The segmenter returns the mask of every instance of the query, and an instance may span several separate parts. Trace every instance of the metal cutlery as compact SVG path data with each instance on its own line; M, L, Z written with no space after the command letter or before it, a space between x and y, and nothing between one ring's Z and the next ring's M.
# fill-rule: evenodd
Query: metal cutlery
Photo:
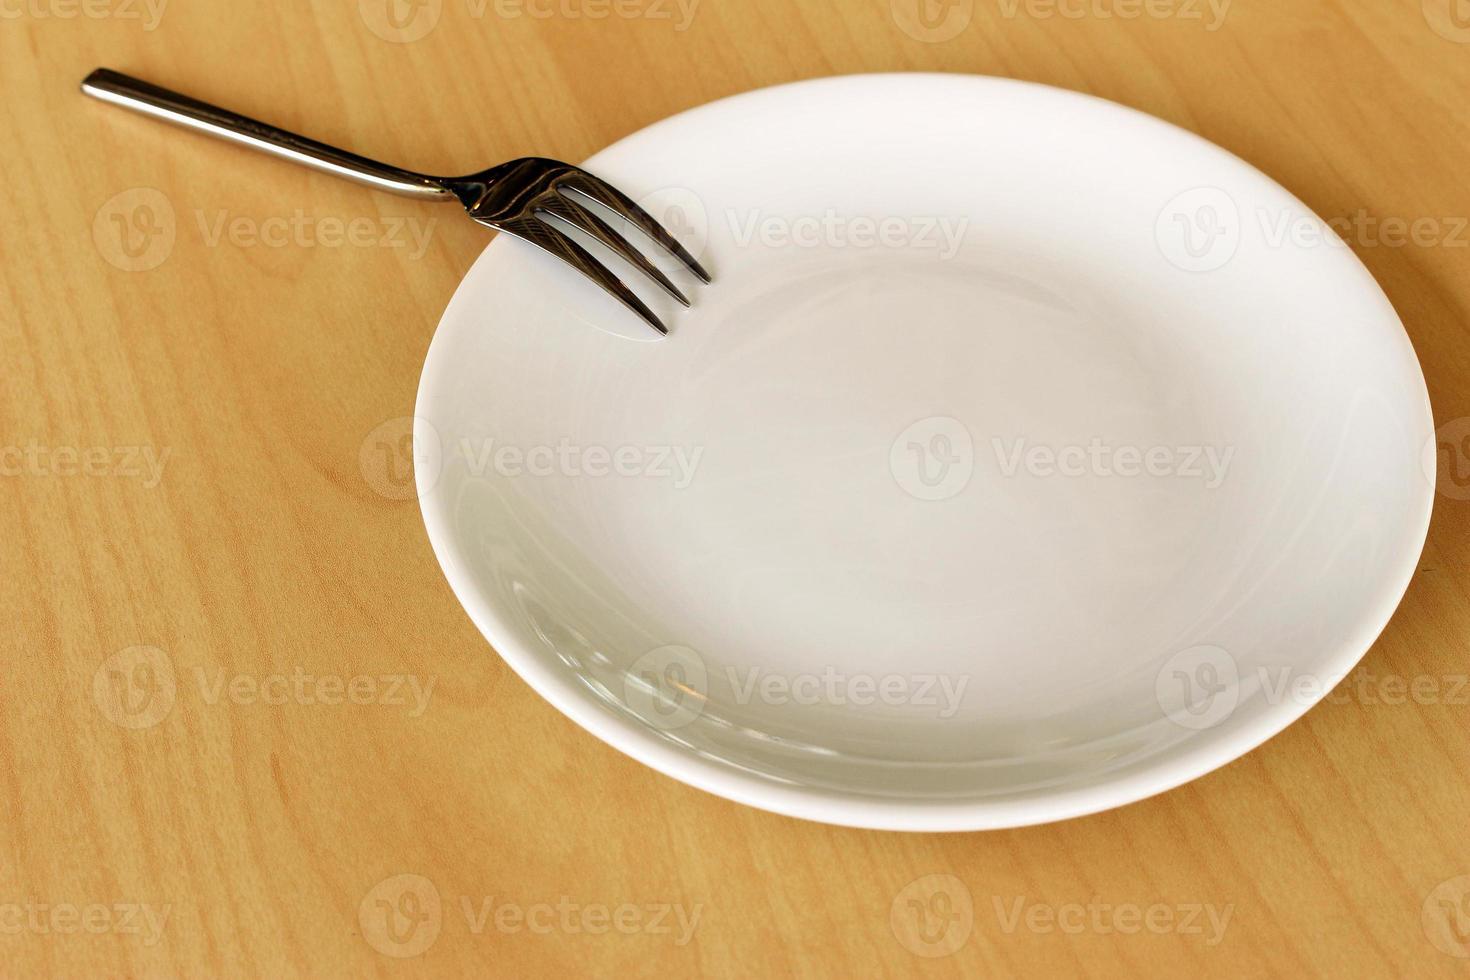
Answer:
M705 284L712 279L697 260L661 225L629 197L601 179L573 165L539 157L520 158L461 178L432 176L394 167L315 141L112 70L98 68L83 81L81 90L90 96L387 191L411 197L459 201L471 218L489 227L521 239L567 263L608 292L663 335L668 332L664 324L630 288L580 244L548 218L560 221L609 248L687 308L690 301L668 276L595 211L599 207L620 218L674 256Z

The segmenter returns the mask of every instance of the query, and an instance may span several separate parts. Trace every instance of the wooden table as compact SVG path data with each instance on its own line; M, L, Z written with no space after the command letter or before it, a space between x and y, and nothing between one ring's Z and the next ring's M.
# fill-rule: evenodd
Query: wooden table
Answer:
M1468 876L1470 546L1470 181L1470 18L1442 0L1061 0L925 0L814 2L767 0L405 0L271 5L199 0L0 0L0 359L0 490L4 679L0 716L0 975L1045 976L1465 975ZM531 153L576 159L667 114L758 86L837 73L920 69L999 74L1095 93L1174 121L1249 159L1327 217L1366 218L1351 242L1400 311L1423 363L1442 436L1438 509L1416 579L1388 630L1337 694L1264 748L1187 787L1104 815L1021 831L938 836L849 831L765 814L688 788L617 754L549 708L486 647L439 574L396 452L435 321L487 234L453 214L306 172L107 108L77 95L76 82L95 65L117 67L388 160L445 173Z

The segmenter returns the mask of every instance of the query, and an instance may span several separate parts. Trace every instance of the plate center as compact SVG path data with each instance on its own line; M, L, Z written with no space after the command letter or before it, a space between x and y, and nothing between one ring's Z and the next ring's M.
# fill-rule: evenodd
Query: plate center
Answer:
M963 709L978 718L1022 714L1107 685L1121 667L1158 658L1186 625L1159 610L1191 607L1169 602L1223 485L1199 459L1197 478L1178 472L1201 428L1197 407L1167 380L1199 373L1148 313L1078 287L1086 279L1030 258L963 251L952 257L832 253L795 259L774 253L750 257L720 281L719 306L676 376L678 387L649 395L678 424L672 441L700 454L693 481L638 517L650 522L634 534L646 572L674 567L647 602L675 614L681 642L717 664L807 674L833 669L876 676L898 672L966 676L971 686Z

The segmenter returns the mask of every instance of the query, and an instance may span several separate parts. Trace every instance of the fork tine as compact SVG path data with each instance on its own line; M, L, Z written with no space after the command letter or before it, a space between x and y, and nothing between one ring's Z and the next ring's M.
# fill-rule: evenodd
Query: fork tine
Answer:
M667 276L667 275L622 237L609 225L588 209L568 199L555 197L538 205L538 210L554 216L590 235L655 281L670 295L687 308L691 305L688 299Z
M638 296L574 240L544 222L531 218L523 218L516 221L497 223L494 227L534 245L569 264L618 300L661 334L667 335L667 328Z
M711 283L711 277L693 256L658 222L634 201L611 185L578 168L561 182L562 186L594 201L621 215L677 258L705 283Z

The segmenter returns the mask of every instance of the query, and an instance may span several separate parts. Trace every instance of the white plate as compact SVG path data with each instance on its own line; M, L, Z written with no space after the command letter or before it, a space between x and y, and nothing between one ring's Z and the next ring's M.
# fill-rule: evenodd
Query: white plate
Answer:
M669 118L599 153L586 166L644 200L697 250L716 277L686 313L640 289L673 326L662 342L576 274L503 235L490 244L445 312L426 362L417 409L418 483L427 529L450 584L492 646L546 699L599 738L672 777L751 806L831 823L915 831L1011 827L1095 812L1168 789L1231 761L1297 719L1363 656L1403 595L1424 541L1433 497L1419 458L1433 427L1419 364L1394 310L1356 257L1300 202L1247 164L1192 134L1107 101L1036 85L972 76L881 75L826 79L752 92Z

